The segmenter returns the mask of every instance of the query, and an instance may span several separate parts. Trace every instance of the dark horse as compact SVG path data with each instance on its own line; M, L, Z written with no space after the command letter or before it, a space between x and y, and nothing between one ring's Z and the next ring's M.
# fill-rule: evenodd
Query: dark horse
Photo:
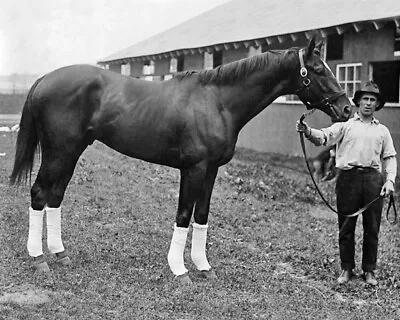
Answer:
M207 260L205 248L210 200L218 168L232 159L239 132L243 126L281 95L297 94L308 108L317 108L329 115L333 121L345 121L349 118L351 104L329 68L321 59L313 38L307 47L267 52L209 70L184 72L167 81L159 82L143 81L88 65L78 65L61 68L50 73L37 80L30 90L24 106L17 140L15 161L10 184L25 182L31 175L35 152L39 145L42 153L41 165L31 191L31 201L27 249L36 269L47 271L48 266L43 256L41 239L44 212L47 218L47 242L50 250L61 264L70 264L61 239L61 203L79 157L88 146L97 140L128 156L179 169L181 174L179 199L175 226L168 255L168 262L172 272L184 282L191 282L184 264L183 252L192 215L194 211L191 257L196 267L207 277L216 277Z

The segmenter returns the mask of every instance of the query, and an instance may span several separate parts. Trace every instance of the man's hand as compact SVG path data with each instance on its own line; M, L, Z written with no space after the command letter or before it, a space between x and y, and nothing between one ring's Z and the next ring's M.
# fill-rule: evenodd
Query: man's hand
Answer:
M380 195L385 197L388 196L394 192L394 184L391 180L387 180L383 186L381 190Z
M304 133L307 137L310 136L311 132L311 129L306 122L300 122L299 119L296 123L296 131L301 132L299 133Z

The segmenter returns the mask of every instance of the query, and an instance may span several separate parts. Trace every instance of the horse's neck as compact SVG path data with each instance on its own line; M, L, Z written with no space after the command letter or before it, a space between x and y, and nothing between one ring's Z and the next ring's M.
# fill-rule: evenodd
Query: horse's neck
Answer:
M239 132L243 126L267 107L277 98L280 96L293 93L293 89L291 86L291 75L294 71L290 72L290 69L282 64L278 64L278 65L265 72L261 71L257 71L242 81L238 82L233 91L233 100L231 95L230 97L230 101L223 102L230 112L235 122L236 131Z

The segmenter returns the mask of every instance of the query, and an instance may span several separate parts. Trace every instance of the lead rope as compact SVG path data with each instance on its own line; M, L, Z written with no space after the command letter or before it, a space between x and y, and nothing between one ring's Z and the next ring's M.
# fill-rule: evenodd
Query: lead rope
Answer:
M389 222L389 212L392 205L393 206L394 218L393 222L390 222L392 224L397 224L397 211L395 203L394 196L392 193L390 196L390 199L386 214L386 218Z
M357 216L366 210L375 202L384 196L379 196L374 199L368 203L360 209L353 213L348 215L340 214L337 210L333 208L325 198L322 193L317 184L311 171L309 163L307 160L307 156L304 139L304 134L300 131L300 141L303 153L307 168L312 180L316 190L321 198L330 210L338 215L342 215L348 218ZM388 208L386 214L387 219L389 222L389 212L392 205L393 207L395 217L393 224L397 224L397 212L396 208L393 194L391 194L389 203ZM304 119L315 111L317 109L313 109L307 113L303 114L300 119L300 123L303 123Z

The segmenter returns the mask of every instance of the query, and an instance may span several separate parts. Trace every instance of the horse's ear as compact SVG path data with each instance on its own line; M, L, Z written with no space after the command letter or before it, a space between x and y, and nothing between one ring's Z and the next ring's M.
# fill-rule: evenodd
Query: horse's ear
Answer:
M324 42L322 39L320 40L315 44L315 48L314 50L315 54L317 54L321 59L322 57L321 51L322 52L323 50Z
M307 48L306 49L306 55L304 55L308 58L310 57L314 50L316 50L316 52L319 56L323 46L324 41L314 32L313 34L312 32L312 37Z
M323 47L324 41L322 40L320 40L316 43L315 48L316 49L320 52L321 52Z
M308 59L311 56L315 47L315 36L313 36L309 43L307 48L306 49L306 53L305 55Z

